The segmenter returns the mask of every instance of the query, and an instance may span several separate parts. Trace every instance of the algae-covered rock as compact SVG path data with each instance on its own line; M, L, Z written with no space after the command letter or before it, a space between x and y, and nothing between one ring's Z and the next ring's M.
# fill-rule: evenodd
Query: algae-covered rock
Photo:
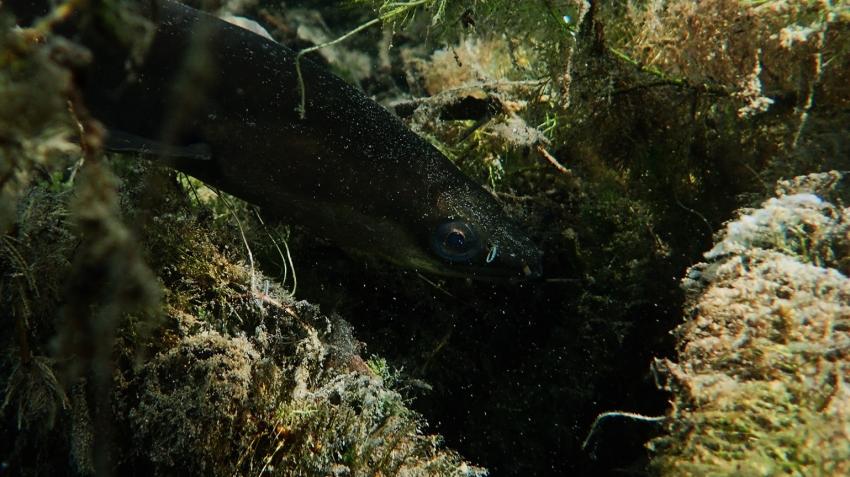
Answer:
M258 353L245 338L227 338L213 331L188 337L173 348L159 354L146 364L140 373L139 403L130 410L129 418L137 451L141 451L158 466L188 472L211 472L228 467L229 461L238 461L238 451L246 447L252 430L247 423L254 379L253 366L259 358Z
M655 368L673 394L673 406L668 415L667 435L650 442L655 454L653 464L660 475L847 475L850 471L850 397L847 386L850 344L850 279L846 278L847 241L850 236L850 210L840 198L847 190L839 173L823 173L781 182L778 197L767 200L759 209L742 211L739 218L728 223L714 248L705 255L708 262L692 266L682 284L688 296L688 321L676 330L679 348L677 361L659 360Z
M750 115L765 111L781 97L794 94L801 107L807 103L809 108L815 91L827 102L846 101L848 93L848 56L841 38L845 34L850 13L843 2L828 3L772 1L735 1L713 0L698 2L667 0L629 4L624 15L628 18L611 37L614 43L645 65L695 84L712 85L723 88L741 100L739 114ZM623 7L611 5L605 8L618 9Z

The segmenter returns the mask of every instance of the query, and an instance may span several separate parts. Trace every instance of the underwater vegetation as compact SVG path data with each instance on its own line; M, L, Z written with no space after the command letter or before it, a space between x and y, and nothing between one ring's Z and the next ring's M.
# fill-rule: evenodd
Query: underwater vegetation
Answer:
M596 1L303 0L282 2L197 0L184 3L221 16L240 15L260 23L271 36L345 79L390 110L486 190L544 253L540 280L479 282L395 268L365 250L350 255L324 235L293 223L264 220L255 207L164 166L129 154L104 153L105 130L83 96L73 72L90 64L93 53L77 42L50 33L71 9L82 9L94 26L135 54L144 55L154 27L131 2L69 1L29 29L14 29L14 16L0 3L0 391L0 475L485 475L846 475L848 471L846 342L848 248L846 179L841 171L850 170L850 5L844 2L634 0ZM611 410L647 419L608 418L589 436L596 417ZM306 82L306 99L322 92Z
M649 442L655 455L652 465L660 475L844 475L850 472L850 454L847 377L850 283L847 279L850 247L848 192L845 176L834 172L802 176L778 183L777 194L758 209L743 210L738 218L727 224L715 246L704 255L707 262L694 265L683 280L688 321L677 328L678 359L657 361L654 369L673 395L672 408L667 417L666 435Z

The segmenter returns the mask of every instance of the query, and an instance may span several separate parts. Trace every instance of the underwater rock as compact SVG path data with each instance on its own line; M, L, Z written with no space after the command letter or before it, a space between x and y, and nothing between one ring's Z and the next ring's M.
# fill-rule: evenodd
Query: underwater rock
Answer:
M739 218L728 223L716 246L704 256L709 262L692 266L682 284L688 297L688 321L675 331L678 341L678 361L657 360L655 370L673 396L666 427L667 435L649 442L655 454L653 466L662 475L848 475L850 469L850 391L846 383L850 375L850 279L845 276L850 234L850 210L838 197L847 191L840 174L833 172L800 177L779 183L776 198L768 199L759 209L742 211Z
M160 469L179 470L183 472L210 472L229 467L228 460L238 461L238 451L248 448L249 442L244 441L252 436L251 416L248 412L253 384L253 369L260 356L245 338L228 338L215 332L208 332L189 337L173 348L161 353L145 365L140 374L140 402L129 414L135 449L145 455Z

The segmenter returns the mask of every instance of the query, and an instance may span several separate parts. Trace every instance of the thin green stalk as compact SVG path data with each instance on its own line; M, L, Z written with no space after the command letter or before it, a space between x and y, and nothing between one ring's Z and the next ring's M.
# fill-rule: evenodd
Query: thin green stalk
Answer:
M300 96L300 102L297 109L299 116L302 120L306 118L306 89L301 68L301 58L307 54L337 44L366 29L377 24L391 19L405 13L418 6L425 4L431 0L416 0L408 2L398 2L387 4L388 10L376 17L333 40L301 50L298 53L295 60L298 85Z

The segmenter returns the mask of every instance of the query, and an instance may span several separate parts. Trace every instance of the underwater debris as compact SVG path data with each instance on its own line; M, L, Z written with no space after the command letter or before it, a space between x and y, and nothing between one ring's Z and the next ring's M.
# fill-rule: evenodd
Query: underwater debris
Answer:
M840 202L830 202L836 194L848 192L841 173L831 172L800 177L779 184L779 197L767 200L761 208L742 211L737 219L729 222L703 263L691 267L682 283L688 297L688 321L676 330L679 348L677 361L656 360L655 370L673 396L673 404L666 421L666 435L648 443L654 454L652 467L662 475L847 475L850 470L850 396L846 382L850 375L850 279L835 267L846 268L850 235L850 209Z
M423 424L417 415L408 410L398 394L388 389L358 363L357 342L350 336L350 327L338 318L331 320L320 315L317 308L271 290L265 306L242 310L244 327L255 327L247 336L235 336L212 331L193 332L146 363L121 394L123 404L138 402L129 407L129 425L134 434L134 459L151 460L160 473L207 471L220 476L232 473L286 475L372 475L377 471L410 475L484 475L484 471L464 463L453 453L438 449L439 439L419 434ZM188 322L177 329L208 329L209 324L173 309L172 320ZM244 265L239 266L247 279Z
M235 469L240 453L248 446L250 437L258 431L252 425L253 406L269 405L259 396L252 396L252 389L263 384L254 382L253 369L260 356L245 338L229 338L214 332L203 332L183 339L177 346L154 356L138 373L138 403L129 410L128 420L137 459L150 460L157 469L184 472L221 474L223 469Z

